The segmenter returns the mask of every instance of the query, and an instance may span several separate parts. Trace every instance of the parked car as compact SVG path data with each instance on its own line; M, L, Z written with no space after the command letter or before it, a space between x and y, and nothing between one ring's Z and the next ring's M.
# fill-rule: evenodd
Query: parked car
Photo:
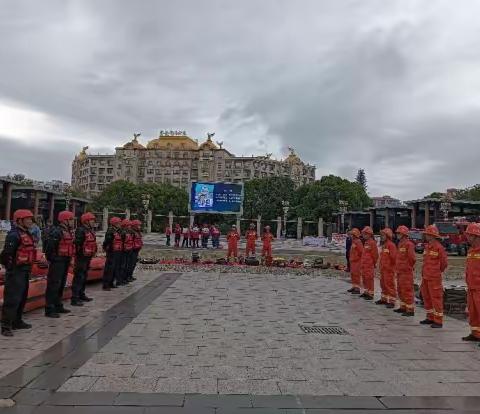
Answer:
M411 229L409 233L409 237L412 242L414 243L415 247L415 252L421 254L425 253L424 252L424 239L422 230L418 229Z

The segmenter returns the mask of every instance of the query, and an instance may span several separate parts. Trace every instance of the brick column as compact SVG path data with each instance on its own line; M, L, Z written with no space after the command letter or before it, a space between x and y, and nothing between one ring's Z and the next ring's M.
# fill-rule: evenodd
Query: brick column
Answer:
M152 229L152 210L148 210L147 217L147 233L151 233Z
M49 219L52 223L54 219L54 209L55 205L54 194L48 194L49 210L49 212L48 221Z
M190 216L190 220L189 223L190 227L192 227L194 223L195 217L192 213Z
M5 183L6 202L5 205L4 219L8 221L11 217L11 212L12 192L12 187L13 189L12 183Z
M105 231L108 229L109 209L105 207L103 210L102 225L102 230Z
M418 204L416 203L414 203L412 207L411 214L411 228L416 228L416 220L417 216Z
M35 191L34 194L34 205L33 212L35 219L38 215L39 209L40 193L37 191Z
M277 239L279 239L281 238L282 224L282 219L281 217L277 217L277 236L276 234Z
M301 217L298 217L297 220L297 240L301 240L302 239L303 221Z
M125 211L125 218L128 220L130 220L131 215L131 211L128 207Z
M323 237L324 235L323 222L323 218L319 218L318 223L318 235L319 237Z
M429 225L430 223L430 207L428 202L426 202L425 205L424 209L425 209L425 221L424 225L425 227Z
M389 217L389 209L387 208L385 208L385 227L389 227L389 220L390 222Z
M239 216L236 217L236 222L237 230L241 236L241 217Z
M168 224L171 230L173 231L173 224L174 216L172 211L170 211L168 217L169 217L168 220L169 220L168 223L170 224Z
M257 235L261 235L261 216L260 214L257 218Z
M374 210L370 210L370 226L373 230L374 229L375 219L375 214Z

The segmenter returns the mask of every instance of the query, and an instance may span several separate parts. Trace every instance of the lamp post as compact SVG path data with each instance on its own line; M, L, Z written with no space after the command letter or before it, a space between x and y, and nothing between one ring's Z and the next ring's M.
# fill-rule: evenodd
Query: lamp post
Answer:
M147 231L148 227L147 223L148 217L148 212L150 201L150 195L148 194L142 194L141 198L144 209L144 220L145 232Z
M284 214L284 236L286 240L287 234L287 218L290 204L289 201L285 200L282 200L282 207Z
M348 208L348 202L344 200L339 200L339 209L341 213L341 230L343 234L345 230L345 214Z

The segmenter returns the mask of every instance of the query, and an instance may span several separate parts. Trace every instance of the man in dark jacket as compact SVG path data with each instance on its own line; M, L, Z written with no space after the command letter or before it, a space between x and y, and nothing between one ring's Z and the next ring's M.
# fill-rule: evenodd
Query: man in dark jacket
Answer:
M59 318L61 314L70 313L70 310L64 308L62 301L68 273L68 270L75 252L73 226L74 226L74 214L69 211L61 211L58 216L59 226L50 228L44 249L46 257L49 262L49 266L47 279L46 298L45 316L53 318Z
M33 223L33 214L28 210L16 210L13 216L13 220L15 224L6 237L4 248L0 256L0 261L6 268L1 326L1 335L12 338L14 329L30 329L31 325L24 322L22 318L24 309L28 296L29 281L32 265L36 257L36 248L33 237L28 231L31 227Z
M83 306L83 302L90 302L92 299L86 296L85 290L88 272L91 260L96 254L97 250L96 237L94 230L95 222L95 216L91 213L86 213L82 215L80 220L81 224L77 229L75 235L75 248L76 254L74 270L74 278L72 284L72 291L71 306Z
M112 217L110 220L110 226L107 230L103 244L103 249L106 254L106 260L103 277L103 289L108 291L112 288L116 288L116 285L121 279L120 275L123 257L123 234L120 226L122 221L119 217Z

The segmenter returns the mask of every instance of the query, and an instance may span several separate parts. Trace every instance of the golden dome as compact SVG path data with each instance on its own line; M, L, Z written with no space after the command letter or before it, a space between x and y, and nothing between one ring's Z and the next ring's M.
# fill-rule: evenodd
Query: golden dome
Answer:
M185 135L163 135L158 138L150 141L147 145L147 149L173 149L194 150L198 150L198 145L196 141Z
M213 142L210 135L209 135L206 141L200 145L199 149L202 150L206 150L204 149L211 150L215 150L219 148L213 143Z
M140 143L139 142L137 138L137 134L134 134L134 136L133 140L127 143L123 146L123 149L145 149L145 147Z

